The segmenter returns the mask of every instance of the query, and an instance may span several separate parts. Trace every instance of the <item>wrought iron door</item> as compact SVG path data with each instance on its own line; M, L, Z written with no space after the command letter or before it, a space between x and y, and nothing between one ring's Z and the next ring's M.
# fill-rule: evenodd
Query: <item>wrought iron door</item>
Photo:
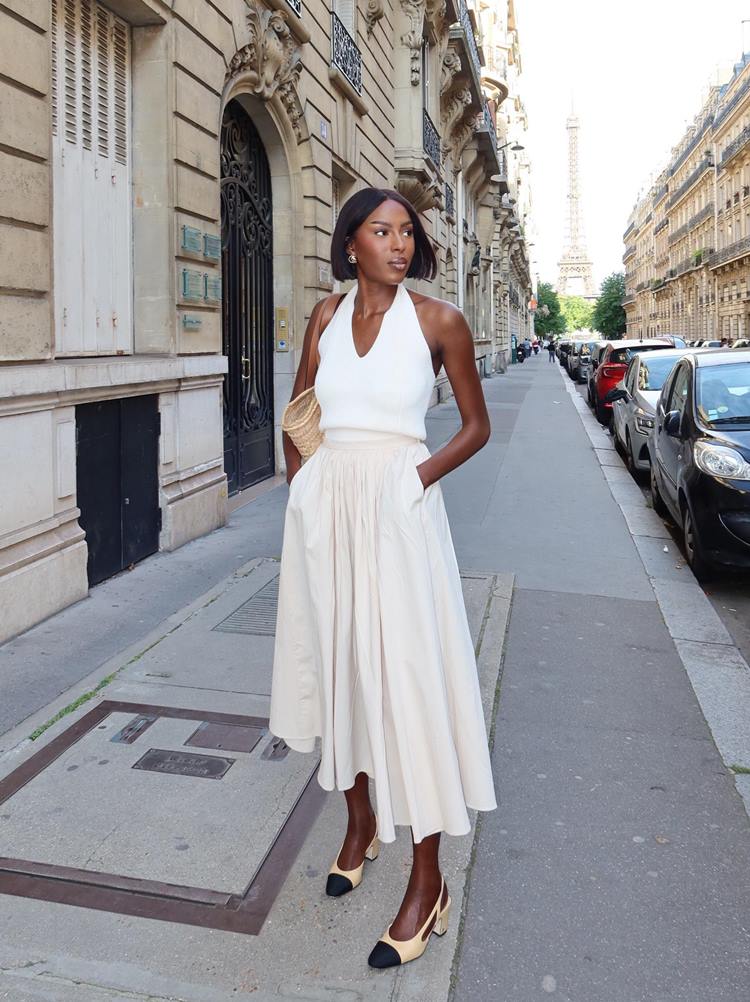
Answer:
M271 178L268 161L261 139L251 119L237 101L231 101L225 110L221 136L221 207L223 286L223 350L228 359L228 369L224 384L224 456L229 492L233 494L272 475L274 470L272 222Z

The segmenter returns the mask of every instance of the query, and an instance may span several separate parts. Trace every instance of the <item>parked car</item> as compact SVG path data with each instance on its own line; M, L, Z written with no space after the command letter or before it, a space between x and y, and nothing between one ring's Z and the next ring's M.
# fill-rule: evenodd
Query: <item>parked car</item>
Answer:
M585 382L587 378L582 378L581 373L582 367L588 367L592 347L599 342L595 339L590 339L577 342L568 358L568 370L572 379L577 382Z
M596 371L592 391L592 405L600 422L607 425L611 417L612 403L605 400L606 395L623 379L631 358L637 352L653 350L662 350L669 346L664 340L658 339L608 341Z
M566 339L558 341L556 351L557 349L557 355L561 366L565 367L568 352L572 344L571 339Z
M587 400L590 407L594 408L594 381L597 368L610 342L603 341L598 343L598 346L593 350L590 356L587 392Z
M734 341L730 348L734 349L745 349L750 348L750 338L742 338Z
M688 349L671 348L634 354L623 379L606 397L613 404L612 413L613 436L616 444L624 454L629 468L634 475L640 472L648 471L650 466L649 439L655 423L655 410L661 389L677 361Z
M670 516L682 529L687 560L697 577L707 577L715 566L750 567L750 349L731 352L721 350L686 354L680 359L662 389L656 408L655 425L650 443L652 503L656 513Z
M598 355L599 348L604 347L607 343L600 340L591 340L586 342L579 358L577 376L578 382L588 384L594 357Z

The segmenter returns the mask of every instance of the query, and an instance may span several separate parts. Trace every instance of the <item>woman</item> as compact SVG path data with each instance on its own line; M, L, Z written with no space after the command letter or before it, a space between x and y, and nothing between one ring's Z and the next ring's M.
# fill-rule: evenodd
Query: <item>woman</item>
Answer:
M405 290L404 278L433 278L438 264L414 207L395 191L368 188L357 193L342 207L332 239L332 267L337 280L358 280L346 295L329 297L312 310L292 397L303 391L309 364L321 410L322 444L304 465L293 443L284 435L289 493L281 563L270 728L294 750L309 752L323 739L318 780L323 788L345 791L349 825L328 878L326 893L337 897L360 884L366 859L376 859L380 843L394 841L396 824L412 828L413 866L400 911L369 957L371 967L389 967L420 957L433 931L441 935L447 928L450 899L438 865L440 834L463 835L471 830L466 807L487 811L496 807L475 659L439 480L484 446L491 426L475 364L472 336L459 310L445 302ZM425 418L436 375L444 365L462 417L462 429L432 457L425 445ZM377 818L370 801L368 779L375 781Z

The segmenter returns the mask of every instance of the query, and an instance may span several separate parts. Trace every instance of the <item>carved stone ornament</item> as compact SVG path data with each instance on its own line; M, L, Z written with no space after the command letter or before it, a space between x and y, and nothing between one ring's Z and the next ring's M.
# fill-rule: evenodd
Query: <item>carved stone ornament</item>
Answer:
M413 206L418 214L436 207L442 209L442 188L435 182L426 182L414 177L402 176L397 179L396 185L397 189Z
M367 37L371 36L374 30L375 25L384 15L385 11L384 4L384 0L366 0L366 4L364 17L367 26L366 31Z
M440 88L441 97L449 92L455 76L460 72L461 66L461 62L459 54L453 48L449 48L446 52L443 59L441 67Z
M248 3L247 23L250 41L236 52L228 67L227 78L243 73L248 74L251 92L268 101L277 93L292 124L297 141L302 141L303 109L296 89L301 71L301 47L294 38L289 27L286 12L270 10L256 0Z
M425 15L428 22L437 36L442 33L446 14L446 0L425 0Z
M421 77L421 52L423 36L423 27L425 15L425 0L400 0L402 10L409 21L409 30L401 35L401 43L410 49L410 78L412 86L419 86Z

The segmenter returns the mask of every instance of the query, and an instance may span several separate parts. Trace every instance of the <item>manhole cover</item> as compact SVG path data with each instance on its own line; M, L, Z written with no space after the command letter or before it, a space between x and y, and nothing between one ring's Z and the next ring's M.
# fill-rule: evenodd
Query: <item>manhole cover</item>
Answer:
M136 769L198 778L221 779L236 760L229 758L158 749L149 749L131 768Z
M213 627L214 631L240 634L273 636L275 632L278 596L278 575L267 584L220 623Z
M210 722L202 722L185 742L186 745L203 748L248 753L252 751L265 733L264 729L241 725L235 725Z

